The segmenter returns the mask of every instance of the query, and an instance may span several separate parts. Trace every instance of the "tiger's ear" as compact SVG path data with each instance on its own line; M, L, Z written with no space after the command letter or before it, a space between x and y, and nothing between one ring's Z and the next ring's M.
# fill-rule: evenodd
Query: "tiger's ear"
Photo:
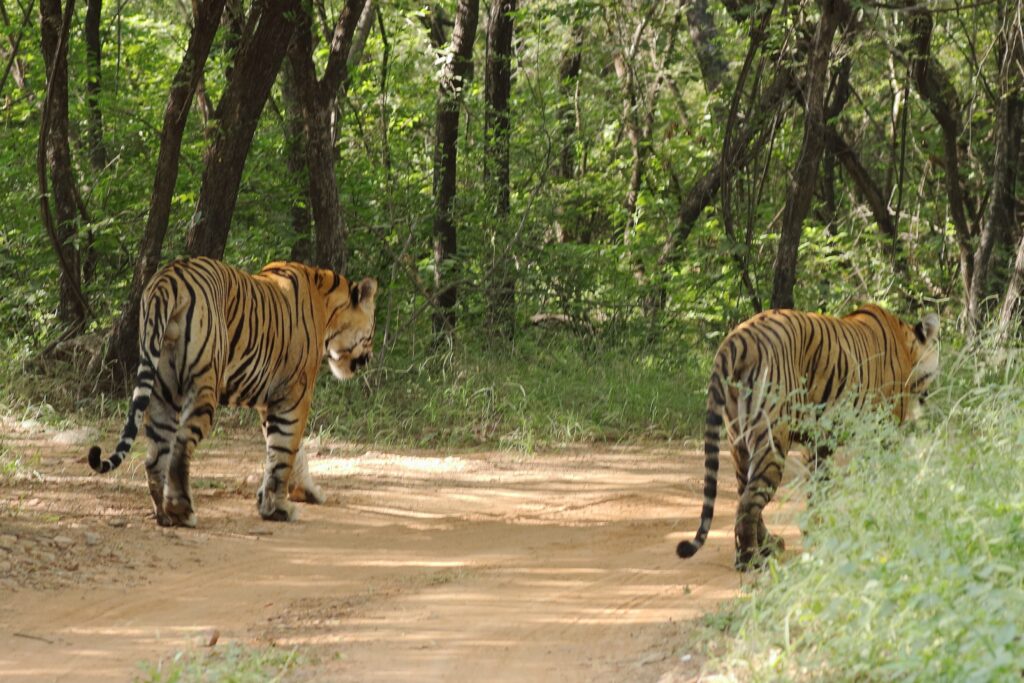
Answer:
M939 318L936 313L929 313L923 317L921 321L916 324L914 328L915 334L919 342L923 344L927 344L937 339L940 325Z
M350 297L352 306L362 305L364 307L372 306L377 292L378 286L377 281L372 278L364 278L361 282L352 284L350 288Z

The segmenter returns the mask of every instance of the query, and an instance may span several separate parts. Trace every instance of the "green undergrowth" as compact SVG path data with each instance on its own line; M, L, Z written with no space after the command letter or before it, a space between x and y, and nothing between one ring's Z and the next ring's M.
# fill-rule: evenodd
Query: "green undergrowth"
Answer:
M300 663L296 649L286 650L271 648L246 648L234 643L223 647L209 650L182 651L153 663L141 664L142 673L134 679L141 683L266 683L280 680Z
M338 383L324 367L320 373L307 433L334 439L385 446L428 447L492 447L528 451L537 448L584 442L682 438L697 433L702 416L711 349L667 342L645 348L632 341L600 342L566 332L527 330L513 344L477 342L469 332L459 336L460 342L438 350L426 345L381 344L372 363L354 380ZM30 420L54 427L103 423L103 429L117 430L123 421L129 393L104 391L83 369L68 362L39 363L26 354L8 353L6 362L0 362L0 415L16 421ZM218 430L258 429L254 411L223 407L217 411Z
M1024 355L981 348L945 355L942 379L923 419L897 432L889 421L867 420L846 445L850 461L836 471L832 482L802 519L803 555L772 565L737 603L711 621L731 636L728 653L710 666L730 679L746 681L1020 681L1024 665L1024 440Z

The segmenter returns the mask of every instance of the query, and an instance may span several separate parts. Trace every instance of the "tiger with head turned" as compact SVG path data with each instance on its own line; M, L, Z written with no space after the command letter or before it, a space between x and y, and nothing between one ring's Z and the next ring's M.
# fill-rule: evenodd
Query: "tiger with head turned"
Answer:
M744 571L784 548L782 539L768 533L761 514L781 482L786 455L792 443L807 442L799 427L817 419L841 398L856 410L891 402L894 415L899 422L914 418L939 370L938 336L940 319L933 312L912 326L876 305L867 305L841 318L792 310L774 310L760 313L733 329L720 346L714 358L706 406L704 499L699 528L693 541L680 542L676 551L681 558L691 557L703 546L710 531L717 491L721 426L726 425L735 466L739 497L735 526L736 566ZM820 446L812 454L817 465L831 455L828 446Z
M377 282L369 277L356 284L333 272L291 262L271 262L254 276L208 257L174 261L158 272L145 287L140 307L139 362L133 394L121 439L109 460L102 459L100 447L93 446L87 456L92 469L103 474L117 468L128 453L145 416L149 446L146 469L157 522L163 526L196 526L196 518L189 480L190 460L198 443L210 433L216 405L246 405L259 411L267 451L266 468L257 496L258 511L265 520L292 520L295 510L289 499L322 502L301 454L296 462L321 362L325 354L336 378L346 380L371 359ZM293 482L293 469L299 481Z

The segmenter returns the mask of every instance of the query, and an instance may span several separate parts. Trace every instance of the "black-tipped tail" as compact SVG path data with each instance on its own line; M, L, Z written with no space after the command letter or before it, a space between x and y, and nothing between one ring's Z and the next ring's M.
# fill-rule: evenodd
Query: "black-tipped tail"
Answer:
M690 541L683 541L678 544L677 549L677 555L681 558L687 558L691 557L702 547Z
M90 448L88 455L88 461L91 468L95 471L101 473L105 472L104 465L101 456L101 451L100 447L95 445Z

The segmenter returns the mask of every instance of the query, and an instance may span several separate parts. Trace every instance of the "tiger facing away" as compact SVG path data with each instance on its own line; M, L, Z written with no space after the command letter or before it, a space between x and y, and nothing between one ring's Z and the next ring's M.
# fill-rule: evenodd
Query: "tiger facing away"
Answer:
M370 277L354 284L334 272L291 262L271 262L254 276L210 258L176 260L159 271L145 288L140 306L139 365L126 425L112 457L103 461L99 447L93 445L87 457L93 470L102 474L117 468L126 457L147 412L146 434L150 439L146 468L158 525L195 527L194 503L189 482L190 460L197 445L211 430L216 405L245 405L259 411L267 451L265 471L257 496L258 511L265 520L292 520L295 509L288 499L322 502L301 454L296 461L313 394L317 372L325 354L334 377L345 381L371 359L377 282ZM292 483L293 467L300 481Z
M699 528L693 541L680 542L676 553L685 559L695 554L704 544L710 531L717 491L721 426L726 425L735 465L739 499L735 525L736 567L744 571L784 548L782 539L768 533L761 514L781 482L787 452L793 442L807 441L798 425L807 425L841 398L856 410L889 401L899 423L915 416L939 370L938 336L939 318L931 312L913 327L876 305L867 305L841 318L792 310L770 310L754 316L731 331L715 354L706 405L704 500ZM831 456L828 446L818 446L812 455L816 465Z

